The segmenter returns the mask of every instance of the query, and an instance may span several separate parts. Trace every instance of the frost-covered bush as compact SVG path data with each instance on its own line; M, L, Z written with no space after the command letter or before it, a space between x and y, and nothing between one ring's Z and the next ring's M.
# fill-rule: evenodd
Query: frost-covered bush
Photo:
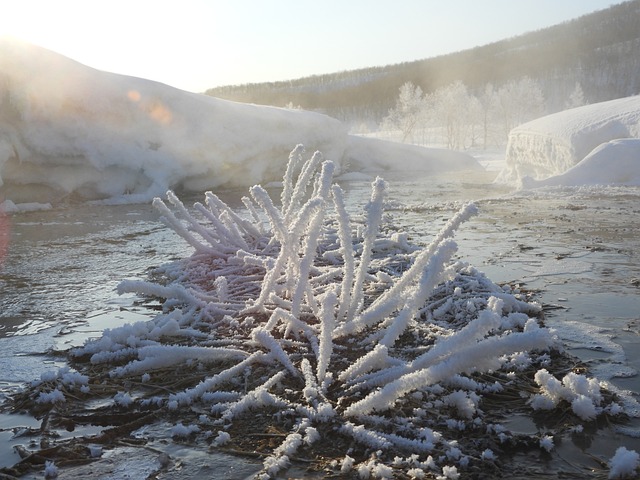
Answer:
M463 450L469 446L456 440L462 430L499 443L510 437L498 427L489 430L484 422L483 397L503 391L512 381L514 367L546 364L556 338L536 320L541 308L494 284L476 269L454 258L458 247L453 239L455 231L478 211L473 204L464 205L423 249L409 243L405 234L395 231L383 218L387 184L380 177L373 182L370 199L360 214L348 214L343 190L333 182L334 165L317 152L305 162L301 145L291 153L278 205L264 187L254 186L243 200L246 211L237 213L211 191L189 211L172 192L154 202L167 224L195 250L191 257L158 268L152 281L123 281L118 290L163 299L163 311L154 320L112 329L73 352L74 358L107 367L113 382L129 379L147 386L163 377L155 371L188 371L201 377L189 387L136 400L120 391L114 400L123 406L130 403L199 419L186 428L181 422L172 429L172 436L207 434L217 445L234 441L234 428L250 414L254 423L258 411L284 429L283 440L264 460L264 478L276 476L298 452L326 443L346 445L338 470L386 478L399 468L420 479L427 471L441 478L459 478L460 472L476 463L496 459L489 442L478 446L473 456ZM540 395L532 400L534 408L548 408L559 397L569 400L568 392L597 400L596 385L580 378L569 378L563 388L551 388L552 381L539 372ZM589 418L588 406L576 404L576 414ZM348 448L354 443L360 447L356 454ZM540 446L551 447L547 439Z

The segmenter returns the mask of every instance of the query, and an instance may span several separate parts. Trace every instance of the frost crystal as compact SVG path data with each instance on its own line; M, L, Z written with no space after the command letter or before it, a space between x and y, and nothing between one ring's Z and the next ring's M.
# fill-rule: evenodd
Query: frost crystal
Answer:
M640 454L633 450L629 450L624 447L619 447L610 461L610 470L608 478L611 479L635 478L637 469L640 464Z
M54 479L58 477L59 472L57 467L53 461L46 461L45 463L44 478L47 479Z

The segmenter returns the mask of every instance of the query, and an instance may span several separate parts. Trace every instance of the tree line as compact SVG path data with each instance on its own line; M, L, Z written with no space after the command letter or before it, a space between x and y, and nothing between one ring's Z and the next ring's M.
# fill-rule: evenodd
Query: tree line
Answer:
M473 147L505 144L509 131L520 124L543 115L545 108L545 98L539 83L527 76L523 76L519 79L508 82L498 88L489 82L478 94L474 94L462 81L456 81L431 93L424 93L420 87L408 81L400 87L396 102L380 125L380 130L392 138L397 131L400 136L397 140L409 143L432 144L444 144L447 148L458 150ZM573 90L566 100L564 108L574 108L585 104L584 93L580 84L576 83Z
M431 95L459 82L466 87L468 93L482 103L486 88L493 88L496 93L502 89L515 88L525 77L536 83L544 97L543 113L551 113L563 109L576 84L580 84L584 100L589 103L624 97L640 93L640 16L640 0L632 0L554 26L467 50L422 60L315 76L288 81L220 87L208 90L207 94L236 101L279 106L293 105L309 110L325 113L341 120L358 129L376 129L395 107L400 88L408 82L421 89L424 95ZM505 118L518 118L518 114L504 111ZM505 119L503 129L511 123Z

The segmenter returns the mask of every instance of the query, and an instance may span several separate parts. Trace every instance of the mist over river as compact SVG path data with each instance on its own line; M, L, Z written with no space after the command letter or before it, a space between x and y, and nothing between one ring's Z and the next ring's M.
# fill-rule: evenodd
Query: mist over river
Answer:
M480 212L458 231L459 257L478 268L496 283L520 284L522 289L537 291L536 298L544 307L547 325L556 329L570 353L588 364L591 374L627 391L629 409L640 392L637 371L640 367L640 241L637 230L640 218L640 188L624 187L557 188L513 193L505 187L492 184L495 171L473 176L456 175L407 179L386 177L390 185L386 216L415 243L426 244L463 202L474 200ZM82 344L86 338L98 336L102 330L156 315L154 310L132 295L118 296L114 289L122 279L146 279L149 269L192 253L189 246L162 223L152 205L107 205L71 204L49 210L15 214L9 221L10 244L0 274L0 402L24 383L38 378L42 372L64 365L62 358L53 352ZM0 467L11 465L19 460L12 447L25 441L14 436L15 429L39 424L32 418L0 414ZM608 445L606 435L594 435L588 445L560 445L560 454L575 459L579 452L610 458L615 448ZM352 211L370 196L370 181L342 182ZM633 418L624 432L609 435L622 435L628 448L640 449L640 424ZM241 208L245 190L215 192L232 207ZM512 419L511 428L536 431L533 423ZM187 206L202 197L181 198ZM260 468L250 463L246 475ZM84 435L92 432L75 431L65 435Z

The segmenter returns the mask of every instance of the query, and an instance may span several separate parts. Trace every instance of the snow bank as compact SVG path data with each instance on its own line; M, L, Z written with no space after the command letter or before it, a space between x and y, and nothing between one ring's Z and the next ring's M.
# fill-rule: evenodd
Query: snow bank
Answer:
M586 157L597 147L611 140L640 137L640 96L635 96L589 105L564 111L537 119L517 127L510 132L506 155L506 167L499 175L497 181L508 183L516 182L527 176L540 180L565 173ZM624 168L628 163L615 161L615 168ZM581 180L586 178L585 172L598 174L599 170L589 172L583 169ZM598 182L598 179L590 179L589 183ZM573 177L573 181L577 181L579 177Z
M522 186L526 188L534 188L546 186L567 186L612 184L623 185L640 185L640 139L632 138L626 138L604 143L597 147L581 161L563 173L543 180L536 180L529 177L522 178Z
M374 138L355 136L350 136L348 144L343 159L344 164L351 170L362 172L373 173L387 171L430 172L428 173L443 171L443 164L447 165L447 171L481 170L482 168L475 158L463 152L434 148L427 148L414 145L397 143Z
M14 40L0 38L0 196L0 200L9 199L15 202L56 202L70 195L86 199L100 199L120 197L122 201L145 202L169 189L203 191L221 186L247 186L281 179L289 151L301 141L312 151L320 150L340 168L348 146L350 160L356 165L366 165L371 150L364 150L362 140L348 137L346 127L340 122L325 115L304 111L237 103L183 91L152 81L95 70L50 51ZM403 148L391 146L376 155L375 164L382 162L382 156L395 157L405 154ZM438 168L447 170L455 167L450 157L444 156ZM433 153L425 150L422 154L434 164ZM417 150L412 154L417 160L421 154Z

